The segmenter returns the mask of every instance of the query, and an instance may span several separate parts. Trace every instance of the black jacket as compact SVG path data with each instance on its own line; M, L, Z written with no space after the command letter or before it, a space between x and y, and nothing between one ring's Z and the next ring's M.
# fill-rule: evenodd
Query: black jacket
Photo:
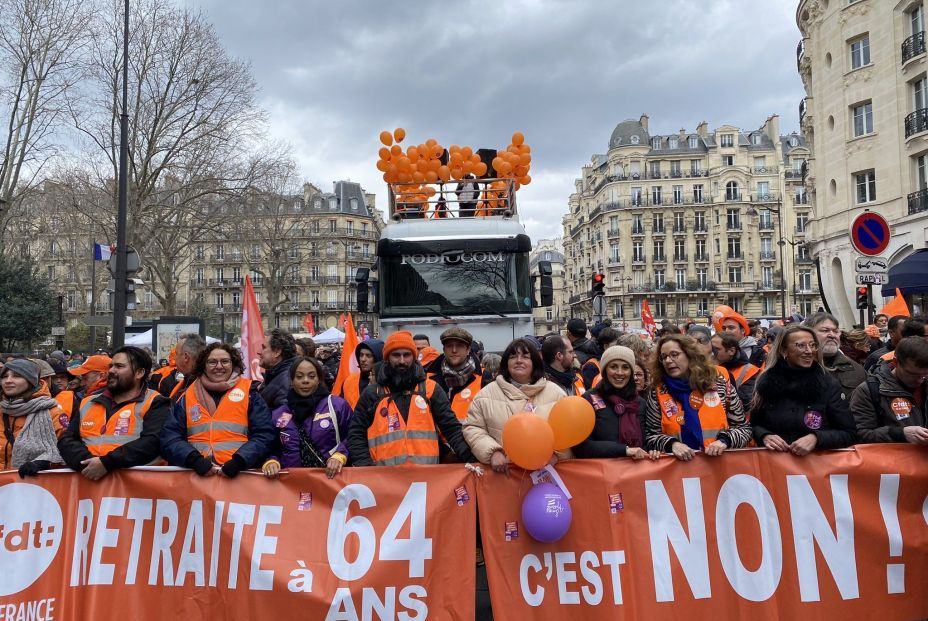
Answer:
M585 337L584 337L572 342L572 345L577 359L582 367L590 358L598 358L601 353L596 342Z
M171 401L163 396L156 396L142 421L142 427L139 438L114 449L100 458L107 471L124 468L146 465L157 459L161 449L160 436L162 428L170 413ZM76 409L72 414L68 427L58 441L58 449L66 465L76 471L81 471L85 466L80 462L94 457L87 448L80 436L80 415ZM123 403L116 404L112 402L109 391L104 391L88 398L103 404L106 409L106 420L126 406L142 400L144 392L137 398Z
M347 446L352 465L361 466L374 466L368 446L368 431L374 420L376 406L382 398L378 392L378 387L387 384L385 372L387 363L383 363L377 370L377 384L369 385L360 396L349 427ZM463 462L472 462L476 461L463 437L461 422L454 416L446 392L437 384L429 403L429 408L436 427L459 460ZM395 395L394 402L404 420L408 420L409 407L414 390ZM416 362L416 385L426 380L425 370Z
M913 391L899 382L888 365L882 365L865 382L856 388L850 399L850 407L856 423L861 443L906 442L904 428L911 425L920 426L928 426L928 396L921 402L916 401ZM895 401L898 412L892 408ZM928 395L928 385L926 385L926 395Z
M600 398L605 403L605 407L595 408L595 421L593 430L588 438L573 448L574 455L581 458L610 458L627 456L627 446L619 441L620 420L607 400L594 392L587 392L582 397L593 404L595 398ZM645 438L645 422L646 402L642 397L637 398L639 408L638 417L641 429L642 449Z
M271 369L265 371L262 385L259 392L271 411L283 405L290 388L290 369L297 357L292 357L281 361Z
M765 437L770 434L778 435L789 444L811 432L817 437L817 449L835 449L848 447L856 443L856 426L850 412L848 401L841 398L842 388L839 382L816 364L809 369L794 368L782 361L760 375L755 390L762 401L760 406L752 411L750 417L755 439L761 446Z

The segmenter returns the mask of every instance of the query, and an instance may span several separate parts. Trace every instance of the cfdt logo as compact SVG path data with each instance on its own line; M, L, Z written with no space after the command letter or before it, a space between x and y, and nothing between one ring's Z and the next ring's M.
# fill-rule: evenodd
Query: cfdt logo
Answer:
M0 567L9 569L0 572L0 596L15 594L31 586L47 569L55 557L62 539L63 521L60 506L54 496L40 486L24 483L11 483L0 488Z

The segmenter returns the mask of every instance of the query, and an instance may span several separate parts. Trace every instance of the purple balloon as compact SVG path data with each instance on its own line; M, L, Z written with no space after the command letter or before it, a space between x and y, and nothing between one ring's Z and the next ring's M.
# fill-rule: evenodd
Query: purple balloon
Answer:
M557 541L563 537L569 529L572 519L572 513L568 498L558 486L552 483L542 483L534 486L525 496L522 506L522 521L529 535L539 542L548 543Z

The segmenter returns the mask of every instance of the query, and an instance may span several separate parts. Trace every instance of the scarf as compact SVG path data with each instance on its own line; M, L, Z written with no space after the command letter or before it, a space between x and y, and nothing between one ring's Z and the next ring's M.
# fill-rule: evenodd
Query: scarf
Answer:
M214 382L209 379L205 374L199 377L194 386L197 401L206 409L210 416L214 415L218 406L218 400L215 400L209 391L224 393L231 389L239 380L241 376L237 373L234 373L227 381Z
M468 356L463 364L456 369L451 367L448 363L446 358L442 360L441 370L445 383L448 388L460 388L466 385L473 377L476 367L472 358Z
M630 400L622 399L618 394L611 394L607 398L619 420L619 441L627 446L640 448L643 447L643 441L639 419L639 403L637 397Z
M684 421L681 426L681 439L686 445L695 450L703 450L702 430L698 412L690 403L690 397L692 390L687 379L680 379L665 377L664 382L672 398L682 406L684 413Z
M4 431L12 447L11 466L15 470L28 461L41 460L57 463L63 462L56 445L57 439L49 410L58 407L58 403L46 394L36 396L31 399L3 400L0 405L4 415ZM13 441L12 425L7 424L7 417L22 417L27 417L18 435Z
M545 375L562 387L569 393L570 389L574 384L576 377L576 371L572 368L562 372L555 369L546 363L544 366Z
M308 418L316 412L316 408L322 400L329 396L329 390L320 382L315 392L305 397L298 395L291 386L286 399L289 410L293 413L293 417L299 427Z

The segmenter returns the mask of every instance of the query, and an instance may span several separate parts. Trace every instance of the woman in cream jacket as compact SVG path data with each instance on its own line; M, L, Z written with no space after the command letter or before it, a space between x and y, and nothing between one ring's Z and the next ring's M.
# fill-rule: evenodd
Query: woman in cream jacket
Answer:
M551 409L558 400L566 396L562 389L544 378L542 358L536 346L527 339L517 339L508 345L502 356L499 375L494 382L484 387L475 398L469 409L467 418L463 424L464 438L479 461L492 467L495 472L507 473L509 461L502 447L502 429L510 417L521 412L530 412L546 420ZM571 457L570 451L557 452L559 460Z

